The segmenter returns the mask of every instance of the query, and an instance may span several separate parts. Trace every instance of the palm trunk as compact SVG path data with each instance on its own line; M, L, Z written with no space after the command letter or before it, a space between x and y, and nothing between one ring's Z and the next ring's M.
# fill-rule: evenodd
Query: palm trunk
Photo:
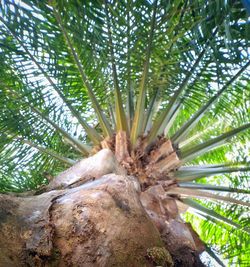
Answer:
M190 226L181 220L176 203L172 198L166 198L163 189L160 185L150 187L146 191L141 192L140 185L136 178L126 175L125 171L120 167L111 151L107 149L103 149L95 155L81 161L57 177L41 192L37 195L0 195L0 267L25 266L84 266L88 267L95 266L172 266L203 266L198 255L204 250L204 246Z

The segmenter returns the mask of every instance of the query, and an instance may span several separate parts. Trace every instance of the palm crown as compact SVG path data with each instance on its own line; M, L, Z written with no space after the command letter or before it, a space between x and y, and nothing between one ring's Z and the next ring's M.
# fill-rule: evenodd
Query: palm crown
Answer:
M246 12L240 1L136 1L131 0L121 1L6 1L1 2L0 17L0 55L1 59L0 80L0 99L1 159L0 188L3 192L35 189L47 181L46 177L55 175L81 158L95 152L104 147L108 147L116 153L118 159L128 172L138 177L145 188L158 182L167 183L166 192L193 209L185 217L195 222L196 229L207 244L213 248L207 250L216 257L213 249L219 246L221 252L232 264L246 266L249 262L249 234L247 212L249 206L247 173L249 169L249 110L250 105L249 74L249 23Z

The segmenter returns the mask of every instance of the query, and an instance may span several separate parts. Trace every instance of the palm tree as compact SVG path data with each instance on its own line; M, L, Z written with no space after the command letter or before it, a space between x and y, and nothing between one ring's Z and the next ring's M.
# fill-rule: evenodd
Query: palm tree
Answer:
M250 109L249 64L249 19L246 10L240 1L159 0L93 1L58 1L2 0L0 6L0 55L1 59L0 80L0 159L1 163L0 182L1 195L0 210L1 235L0 240L0 266L118 266L203 266L198 255L205 250L219 265L240 266L249 266L249 188L248 175L250 168L249 148ZM209 264L208 256L202 260ZM218 255L225 259L224 264Z

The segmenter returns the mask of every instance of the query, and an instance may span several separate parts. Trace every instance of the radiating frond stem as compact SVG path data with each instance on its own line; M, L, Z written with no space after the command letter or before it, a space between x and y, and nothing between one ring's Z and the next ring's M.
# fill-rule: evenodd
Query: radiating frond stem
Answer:
M48 155L66 164L71 166L75 164L76 162L73 160L65 157L58 154L54 151L50 149L46 148L45 148L34 143L28 140L22 139L23 138L18 138L18 142L19 140L20 142L28 145L36 149L40 152Z
M212 104L214 104L230 85L250 66L250 61L249 61L227 82L226 83L213 97L192 116L192 118L187 121L171 138L172 141L176 144L183 141L186 136L195 126L205 113L210 108Z
M97 114L100 124L105 136L112 136L112 130L110 126L106 117L102 111L101 107L94 93L94 91L90 82L85 72L81 63L81 61L75 49L65 28L64 28L61 16L58 11L57 11L55 6L53 6L53 11L56 19L64 37L65 41L72 56L80 74L81 79L83 84L87 89L87 91L93 106Z
M143 123L143 132L145 133L147 132L149 128L149 124L151 123L153 114L154 108L157 103L157 99L159 94L159 88L157 88L154 93L149 102L148 108L147 108L145 116Z
M250 207L250 203L248 202L242 201L231 197L225 196L220 195L207 192L199 190L200 189L191 188L193 189L188 188L178 187L173 187L166 191L167 194L175 194L183 196L188 196L198 198L213 199L239 205Z
M207 40L207 41L203 49L196 60L192 67L188 72L185 78L182 82L179 87L171 98L168 105L165 110L162 111L158 118L154 123L152 128L147 138L147 142L150 144L155 138L158 134L161 134L164 129L166 124L169 120L172 117L169 114L173 108L177 100L181 94L185 89L188 83L194 72L203 58L207 50L208 50L211 39L215 36L218 30L218 26L215 31L213 33L211 38Z
M178 144L179 148L181 148L187 145L196 140L202 136L206 133L210 131L214 128L219 124L221 123L218 120L217 122L210 126L211 127L207 127L202 131L200 131L196 134L187 139L183 140L182 142Z
M177 182L180 187L187 188L192 188L204 190L213 191L236 193L249 194L250 194L250 190L236 188L228 187L217 185L204 184L198 183L186 182L182 182L181 180Z
M148 79L149 66L150 56L152 48L153 39L156 21L156 17L157 5L158 0L155 0L154 5L149 36L148 44L146 52L146 56L144 64L144 67L141 80L140 83L139 90L139 94L137 100L135 112L131 131L131 140L132 146L135 146L137 139L140 134L142 134L143 118L145 106L146 94L146 86Z
M176 172L175 173L175 177L180 181L191 181L199 178L212 176L220 174L236 172L245 172L250 171L250 166L244 167L234 166L210 167L205 167L199 166L201 167L195 167L191 169L182 170L181 168Z
M115 129L116 122L115 117L114 110L111 104L109 104L109 113L111 120L111 124Z
M245 228L229 219L219 214L213 210L207 208L192 200L193 199L186 198L181 200L183 202L189 206L205 214L209 217L210 217L219 221L221 221L235 228L243 231L249 234L250 234L250 230L247 228Z
M226 162L218 164L210 164L192 165L188 165L182 166L178 169L180 170L191 171L196 171L197 168L203 169L208 168L208 169L211 168L230 167L241 167L248 166L248 163L244 161L242 162Z
M221 260L213 251L210 247L209 248L207 244L206 246L206 251L211 257L215 259L215 261L218 261L216 262L222 266L220 267L227 267L225 265Z
M167 120L165 125L163 125L164 127L164 135L167 136L168 136L168 133L170 129L175 121L176 118L179 113L180 110L182 106L183 100L181 99L180 101L179 98L173 106L173 110L170 114L169 119ZM161 130L160 131L161 133Z
M48 117L44 115L41 111L29 104L28 104L31 110L38 115L47 122L55 129L65 138L72 142L76 147L77 148L85 155L91 152L91 148L88 146L84 144L79 140L75 138L69 134Z
M6 137L11 140L24 144L36 149L37 150L42 153L48 155L57 160L63 163L71 166L75 164L76 162L76 161L58 154L57 152L51 149L46 148L36 144L36 143L18 135L11 135L7 134Z
M208 151L224 144L231 138L240 133L250 128L250 123L243 125L242 126L225 133L215 138L209 140L205 142L190 148L184 148L180 150L180 154L179 155L183 163L184 162L189 161L202 154L208 152Z
M24 100L21 95L14 90L9 87L8 86L7 90L10 91L13 96L17 97L17 99L29 107L31 111L38 115L56 130L65 138L71 141L74 146L72 147L79 149L84 155L88 155L86 154L90 153L91 149L90 147L84 144L79 140L73 137L63 129L47 116L45 115L38 109L34 106L28 101Z
M70 102L61 91L54 82L34 56L32 54L26 46L25 47L24 41L21 40L10 27L6 24L4 20L0 17L0 20L5 26L12 35L18 42L24 50L31 60L37 67L47 80L49 83L58 94L68 108L71 112L74 117L75 117L86 132L89 137L95 144L99 144L101 140L101 136L97 133L98 132L87 124L87 123L76 110L71 104Z
M127 34L127 89L127 110L128 122L128 126L129 130L131 130L133 118L134 118L134 113L133 94L132 90L131 73L131 54L130 56L131 49L130 44L131 46L131 36L130 15L130 8L131 0L127 0L126 13Z
M126 118L125 112L123 106L119 85L116 67L115 59L115 55L114 51L112 38L111 27L109 16L108 7L106 0L104 0L105 5L105 9L107 24L108 34L109 40L108 38L109 43L110 53L112 68L112 72L114 85L115 99L116 121L116 131L125 131L128 133L127 119Z

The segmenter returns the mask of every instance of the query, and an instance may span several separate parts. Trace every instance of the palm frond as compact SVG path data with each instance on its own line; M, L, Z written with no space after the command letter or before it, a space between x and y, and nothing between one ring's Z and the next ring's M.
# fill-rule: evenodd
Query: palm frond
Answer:
M180 182L179 185L180 187L189 188L193 188L197 189L206 190L217 192L231 192L235 193L250 194L250 191L246 189L242 189L229 187L216 185L204 184L194 183L184 182Z
M18 92L9 87L3 89L7 90L8 93L9 91L11 95L15 97L24 104L28 106L31 110L33 112L39 116L42 120L44 120L50 125L58 131L63 137L67 139L78 149L85 155L87 155L90 151L90 147L71 135L57 124L42 112L37 108L27 101L24 100L22 96L17 93Z
M103 113L101 108L95 96L94 91L90 82L84 70L79 57L77 53L75 48L74 48L69 36L62 22L62 20L60 14L57 10L55 6L53 6L53 10L58 23L61 30L65 38L65 40L73 57L82 79L83 85L85 85L88 91L89 96L92 102L94 108L97 114L103 131L105 135L106 136L110 136L112 135L112 131L106 117Z
M218 100L218 99L225 90L250 66L250 61L242 67L223 87L202 107L194 114L190 120L183 125L181 129L179 129L171 139L174 141L172 142L178 143L183 141L183 138L185 138L189 131L194 127L204 114L214 102Z
M100 135L92 128L88 125L86 121L85 121L71 104L61 91L59 89L48 74L46 72L36 59L27 48L24 44L24 41L20 39L10 27L5 23L4 19L0 17L0 20L5 26L22 47L27 55L29 56L30 60L34 63L44 76L47 80L49 83L58 94L67 106L73 115L74 116L76 117L78 121L83 127L86 131L90 138L95 144L99 144L101 139Z
M215 175L224 173L241 172L245 172L250 171L250 167L249 166L245 166L245 164L237 166L230 166L230 163L226 163L228 164L214 165L186 166L180 168L175 174L176 178L180 181L191 181L199 178L212 176Z
M158 0L154 0L154 7L151 21L149 37L146 53L146 56L141 80L139 88L139 93L136 105L135 111L134 118L131 131L131 142L134 147L138 137L141 133L142 132L143 120L144 111L145 107L146 91L146 86L148 79L150 57L152 46L154 33L156 21L156 17L157 5Z
M169 195L175 194L180 195L183 197L187 196L191 197L200 198L211 199L218 200L231 203L234 204L241 205L245 206L250 207L250 203L236 199L232 198L233 197L224 196L216 194L205 192L196 188L191 188L193 189L188 188L176 187L168 190L167 189L167 194L171 194Z
M188 161L198 156L199 155L224 144L231 138L235 136L237 134L250 128L250 123L243 125L240 127L232 130L219 136L208 141L198 145L192 148L186 148L185 150L185 147L181 149L180 154L181 157L183 161Z
M112 69L114 84L115 99L116 115L116 130L118 131L122 130L128 132L127 120L126 119L125 113L122 102L121 93L120 91L118 79L116 66L115 59L115 53L114 51L112 37L111 28L108 10L108 5L105 1L105 10L107 21L107 27L109 39L110 55L111 59Z
M234 227L239 230L243 231L249 234L250 234L250 229L243 227L240 225L225 217L219 214L213 210L207 208L192 200L187 198L181 200L189 206L205 214L210 218L210 217L223 222L224 223Z
M194 72L198 66L206 52L209 47L209 44L210 40L208 40L205 46L197 58L195 62L191 68L188 72L185 78L182 82L179 87L175 92L170 101L167 108L162 112L158 119L153 126L148 136L148 142L150 143L157 135L162 133L164 129L167 125L166 125L176 111L176 109L175 105L177 101L178 98L183 91L186 87L188 83ZM218 29L216 29L212 35L213 36L216 34Z

